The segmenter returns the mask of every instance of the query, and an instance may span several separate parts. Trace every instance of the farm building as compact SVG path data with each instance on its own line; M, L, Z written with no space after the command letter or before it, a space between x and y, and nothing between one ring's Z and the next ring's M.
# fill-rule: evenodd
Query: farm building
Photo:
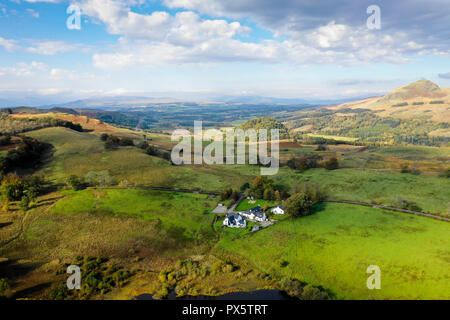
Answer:
M243 228L247 226L247 222L246 221L241 215L237 214L230 214L225 218L223 222L223 226L225 226L233 228Z
M278 215L284 215L285 213L284 207L281 205L280 205L276 207L271 210L272 213Z
M258 206L244 212L240 212L240 216L241 215L251 220L263 222L268 220L267 216L264 214L262 208L259 206Z

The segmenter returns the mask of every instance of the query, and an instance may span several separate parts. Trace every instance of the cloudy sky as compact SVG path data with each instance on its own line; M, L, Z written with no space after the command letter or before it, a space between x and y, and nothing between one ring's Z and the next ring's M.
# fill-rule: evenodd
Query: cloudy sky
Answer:
M256 95L291 98L328 99L376 95L406 83L425 78L431 80L442 86L450 86L450 1L446 0L244 0L81 0L74 1L53 0L1 0L0 5L0 101L27 97L36 98L36 103L60 101L103 95L138 95L200 99L208 99L224 95ZM67 28L68 5L77 5L81 11L81 26L80 30ZM381 29L368 29L367 19L372 15L366 11L370 5L377 5L381 11Z

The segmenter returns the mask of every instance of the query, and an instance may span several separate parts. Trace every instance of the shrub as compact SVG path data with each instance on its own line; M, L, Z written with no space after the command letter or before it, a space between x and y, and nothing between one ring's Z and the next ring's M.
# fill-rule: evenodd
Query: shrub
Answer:
M314 287L311 285L306 285L303 289L303 291L301 295L301 299L304 300L325 300L329 299L329 298L328 294L324 291L323 291L318 288Z
M422 208L415 203L415 202L404 199L401 197L397 197L392 203L393 206L397 208L418 212L422 212Z
M409 164L405 163L404 163L400 165L400 172L403 173L410 173L410 171Z
M120 140L119 144L122 146L134 146L134 143L132 139L128 138L124 138Z
M333 157L324 162L324 168L328 170L335 170L339 168L339 164L337 158Z
M68 179L67 182L70 187L75 191L77 191L81 190L85 188L85 183L83 179L75 175L71 175Z

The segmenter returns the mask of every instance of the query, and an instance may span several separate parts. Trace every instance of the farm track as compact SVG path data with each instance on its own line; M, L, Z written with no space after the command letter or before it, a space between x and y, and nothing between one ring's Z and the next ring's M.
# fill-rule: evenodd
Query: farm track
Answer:
M8 245L14 241L20 238L25 233L26 225L26 220L27 222L29 215L30 217L30 211L26 211L28 212L25 212L22 218L19 223L20 223L19 229L16 235L13 236L9 239L0 244L0 248L6 247ZM48 212L49 209L53 207L56 203L64 197L60 197L62 198L55 199L55 201L48 206L43 213ZM38 215L36 215L33 220L36 220L38 217Z

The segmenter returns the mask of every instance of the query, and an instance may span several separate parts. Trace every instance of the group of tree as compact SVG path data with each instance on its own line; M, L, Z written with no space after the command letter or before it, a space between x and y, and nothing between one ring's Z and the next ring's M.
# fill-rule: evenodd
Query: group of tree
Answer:
M147 141L142 141L136 146L143 150L144 150L146 154L153 156L159 157L169 161L171 160L171 153L165 150L154 145L150 145Z
M84 130L81 125L73 123L69 121L55 118L47 117L39 117L21 118L17 118L6 115L0 115L0 134L7 135L15 135L26 132L44 128L53 127L63 127L71 129L80 132Z
M306 285L296 279L284 278L279 281L280 288L290 296L297 298L301 300L327 300L331 299L330 295L325 291L318 287L313 286L308 284Z
M364 109L352 109L347 111L345 110L340 110L336 112L310 112L301 117L290 122L291 128L297 128L307 126L312 126L310 132L318 133L327 136L335 136L336 138L313 137L303 132L296 133L295 137L305 144L355 144L368 146L373 145L407 145L448 146L450 142L450 137L440 136L432 136L427 133L437 130L444 129L448 129L449 124L444 122L440 123L426 119L404 119L380 117L372 112ZM341 140L337 137L346 137ZM351 140L347 138L356 138Z
M77 191L85 189L87 187L105 187L117 184L116 183L115 178L111 177L108 170L104 170L102 171L90 171L84 176L71 175L67 180L67 185L73 189L71 190Z
M118 148L120 146L134 146L134 144L133 140L127 137L121 138L114 135L109 135L105 133L101 134L100 138L104 143L105 149L109 150L113 150Z
M0 187L2 199L3 207L7 210L10 202L19 201L19 207L24 210L28 209L30 204L35 200L37 196L41 194L46 183L42 177L38 176L29 176L21 177L15 174L11 173L3 176Z
M267 117L261 117L259 118L252 119L240 125L238 128L244 130L253 129L257 131L261 129L266 129L268 137L271 137L271 129L279 129L279 139L289 139L289 130L279 121L273 118Z
M316 183L313 187L307 183L302 186L301 188L295 187L291 195L288 199L283 202L284 207L287 215L293 218L309 215L314 205L321 202L324 198L324 194Z
M316 155L312 155L308 156L304 156L294 157L287 161L287 166L292 169L294 170L305 171L312 168L316 168L319 167L318 162L321 158L320 156Z
M234 205L238 200L240 196L240 193L230 188L230 189L225 190L220 196L222 201L229 200L228 205L230 207Z
M255 198L273 201L281 201L289 197L289 195L286 190L278 188L275 184L273 180L267 177L259 176L253 180L252 184L246 183L243 184L240 189L246 196L251 196Z
M21 141L17 144L16 148L9 150L5 157L0 157L0 173L4 174L10 172L14 169L19 168L28 168L33 166L40 161L41 158L45 151L49 150L52 146L50 144L41 142L33 138L22 136L24 137L20 137Z
M322 167L328 170L335 170L339 168L339 163L336 157L331 157L325 161L319 162L322 158L317 155L310 155L306 156L293 157L287 161L286 165L294 170L305 171L309 169Z

